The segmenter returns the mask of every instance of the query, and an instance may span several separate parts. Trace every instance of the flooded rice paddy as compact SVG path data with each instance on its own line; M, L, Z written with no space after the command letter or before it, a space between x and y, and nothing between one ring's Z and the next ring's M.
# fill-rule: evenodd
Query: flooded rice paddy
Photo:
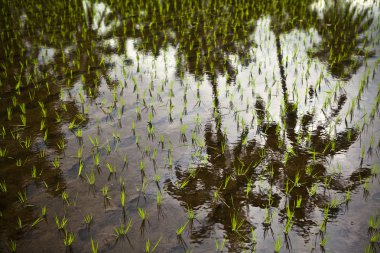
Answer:
M0 252L378 252L380 248L380 107L380 4L378 0L337 1L288 0L280 1L188 0L122 1L108 0L34 1L0 1Z

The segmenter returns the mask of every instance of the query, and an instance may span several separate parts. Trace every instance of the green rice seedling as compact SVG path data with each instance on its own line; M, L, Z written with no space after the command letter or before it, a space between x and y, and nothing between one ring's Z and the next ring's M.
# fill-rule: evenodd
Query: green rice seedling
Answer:
M295 176L295 178L293 182L292 180L293 184L293 185L289 192L291 192L295 187L297 188L301 187L300 178L301 180L300 172L298 171Z
M216 238L215 240L216 252L222 252L225 246L226 240L224 237L220 244L219 243L219 242Z
M89 227L93 220L93 216L90 214L88 214L84 216L83 221L86 226Z
M27 200L26 190L22 191L23 192L19 191L17 194L18 200L20 204L25 204L25 203Z
M156 200L157 206L161 206L162 204L162 197L163 199L161 192L158 190L156 190Z
M40 123L40 131L43 131L46 127L46 123L45 119L42 119Z
M76 119L74 118L70 123L68 127L69 127L70 130L74 129L76 127L75 122L76 124Z
M105 185L106 186L102 187L101 191L103 196L105 200L110 200L111 198L109 194L109 187Z
M244 220L240 220L240 222L236 214L234 213L231 218L231 229L233 232L237 232L238 233L240 229L244 222Z
M144 171L145 167L145 164L143 160L140 160L140 166L139 164L140 170L140 171Z
M348 188L345 192L345 198L344 202L348 203L351 199L351 190L349 189Z
M324 248L329 239L327 236L322 238L321 237L320 244L321 248Z
M2 158L6 157L8 152L6 147L4 148L0 148L0 158Z
M19 103L19 107L22 113L22 114L26 114L26 107L25 103L21 103L20 105Z
M301 208L302 199L302 195L298 195L297 197L296 204L296 208Z
M0 133L0 134L2 137L2 139L4 139L6 134L6 131L4 126L3 125ZM1 147L0 149L1 151Z
M256 245L257 243L257 237L255 232L255 228L253 227L251 227L250 230L251 234L250 232L250 237L249 239L251 243L252 244Z
M61 194L61 197L63 201L68 205L66 206L70 206L70 202L68 193L65 191L64 190Z
M131 131L134 136L136 133L136 125L135 121L132 121Z
M370 189L370 184L369 179L366 179L364 182L363 186L363 190L365 194L368 194Z
M94 241L91 237L91 252L93 253L97 253L98 251L98 245L99 247L98 242L94 242Z
M54 168L58 169L60 166L60 157L58 156L56 157L55 157L52 163L54 167Z
M106 167L107 167L110 173L111 174L117 173L116 172L116 171L114 167L108 163L106 163Z
M17 245L15 241L11 240L10 241L8 245L10 252L16 252L17 248Z
M44 207L41 207L41 215L42 217L46 217L47 210L46 206L42 206Z
M118 227L114 228L114 229L116 240L126 237L128 232L129 232L132 227L132 221L130 218L127 223L127 225L122 224Z
M226 189L231 178L231 175L229 175L225 178L224 182L224 186L223 189Z
M44 103L42 101L38 101L38 103L41 109L41 113L43 118L46 118L47 116L47 109L45 107Z
M43 217L38 217L31 225L31 227L35 227L36 225L42 221L43 221Z
M21 167L23 164L21 157L20 159L19 157L16 161L16 165L17 167Z
M339 208L339 206L341 203L337 197L336 199L335 195L331 200L329 204L329 208L333 210L335 210Z
M182 234L186 228L189 222L188 220L184 225L177 229L176 232L177 236L180 237L182 236Z
M39 156L40 158L44 158L46 155L45 149L41 149L39 152Z
M62 138L60 138L57 144L58 149L60 150L64 150L65 148L65 140L62 136Z
M139 207L138 209L138 213L142 221L145 221L147 217L147 213L145 209L144 211L144 209Z
M380 226L380 220L379 216L373 216L371 215L369 219L369 228L373 230L377 230Z
M140 135L136 135L135 142L136 146L139 147L140 139Z
M55 223L57 227L57 229L61 231L66 229L66 227L68 220L64 215L61 220L57 217L59 216L55 216Z
M12 118L12 108L11 107L7 107L7 115L9 122Z
M28 138L27 136L23 142L22 140L22 144L23 148L28 149L31 147L32 141L30 135Z
M152 139L153 141L154 137L154 127L153 125L148 123L147 127L148 139Z
M319 227L319 231L322 233L325 233L326 231L327 220L323 220Z
M95 184L96 179L95 176L94 171L91 171L89 175L87 173L85 174L86 176L87 181L90 186L93 187Z
M8 192L7 191L7 185L4 179L1 183L0 181L0 191L4 193Z
M17 229L22 229L24 226L22 221L20 217L18 215L17 220Z
M98 152L97 151L94 155L94 163L95 167L98 167L100 163L100 153Z
M282 241L280 236L278 236L275 242L274 249L274 250L276 253L280 252L282 245Z
M376 177L378 175L379 171L379 165L375 163L372 168L371 171L372 176Z
M288 218L285 224L284 230L284 234L286 234L286 235L290 232L294 222L293 223L292 219Z
M187 141L186 134L187 126L186 124L182 124L180 128L181 140L181 141L185 142Z
M195 215L194 211L191 207L187 207L187 216L190 221L191 221L195 219Z
M316 183L314 184L309 188L311 189L308 189L309 196L312 197L316 195L318 187L318 186Z
M266 207L265 209L264 216L264 220L263 222L264 226L270 226L272 222L274 217L274 213L273 213L269 210L270 209Z
M246 197L248 198L250 191L251 193L252 186L253 184L252 179L249 179L247 183L246 192Z
M46 129L44 133L43 139L45 143L46 141L47 143L48 133L48 129Z
M81 176L82 170L83 172L84 165L81 159L79 162L78 173L78 177Z
M75 131L75 136L78 138L82 138L83 136L83 130L79 128Z
M56 123L61 123L62 122L62 118L60 114L56 111L55 110L56 118L55 119Z
M71 247L73 242L74 242L75 238L74 234L71 232L69 232L65 231L64 245L69 248Z
M99 141L97 135L94 139L90 136L92 135L88 135L88 137L93 146L93 147L98 148L99 146Z
M124 209L125 206L125 202L126 194L124 190L122 190L120 194L122 194L120 196L121 204Z
M153 253L157 247L160 242L162 238L160 237L153 247L151 247L151 244L149 239L146 241L145 246L145 251L143 252L148 253Z
M376 253L373 247L373 245L369 245L365 248L364 253Z
M77 153L77 158L80 159L82 158L84 146L82 145L81 144L78 148Z

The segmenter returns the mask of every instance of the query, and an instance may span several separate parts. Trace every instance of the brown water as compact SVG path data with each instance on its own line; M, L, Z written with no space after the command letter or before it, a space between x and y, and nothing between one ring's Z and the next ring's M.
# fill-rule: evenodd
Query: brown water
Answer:
M380 72L379 1L234 1L230 0L112 1L1 1L0 29L1 33L0 62L0 252L53 252L91 252L91 240L100 252L149 252L146 246L149 239L151 251L158 240L155 252L272 252L278 249L282 252L379 252L380 234L379 134ZM116 236L115 229L131 225L125 235ZM56 218L67 218L67 224L58 230ZM71 232L74 237L72 245L65 245L65 240ZM193 210L194 218L188 218L189 210Z

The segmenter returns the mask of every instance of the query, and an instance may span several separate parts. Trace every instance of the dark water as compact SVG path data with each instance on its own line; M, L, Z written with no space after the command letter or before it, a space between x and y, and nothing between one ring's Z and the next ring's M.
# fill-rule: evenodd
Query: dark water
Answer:
M380 234L379 134L380 72L379 1L234 1L230 0L180 1L18 1L1 0L0 31L1 38L0 57L0 252L92 252L114 252L183 252L379 252Z

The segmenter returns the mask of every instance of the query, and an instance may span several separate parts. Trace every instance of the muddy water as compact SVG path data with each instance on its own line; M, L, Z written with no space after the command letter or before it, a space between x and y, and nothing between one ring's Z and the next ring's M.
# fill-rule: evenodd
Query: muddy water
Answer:
M379 251L378 211L380 207L379 162L380 132L379 1L284 1L278 2L190 1L128 1L122 4L111 1L75 1L68 2L3 1L1 5L0 142L0 252L91 252L91 244L101 252L161 252L364 252Z

